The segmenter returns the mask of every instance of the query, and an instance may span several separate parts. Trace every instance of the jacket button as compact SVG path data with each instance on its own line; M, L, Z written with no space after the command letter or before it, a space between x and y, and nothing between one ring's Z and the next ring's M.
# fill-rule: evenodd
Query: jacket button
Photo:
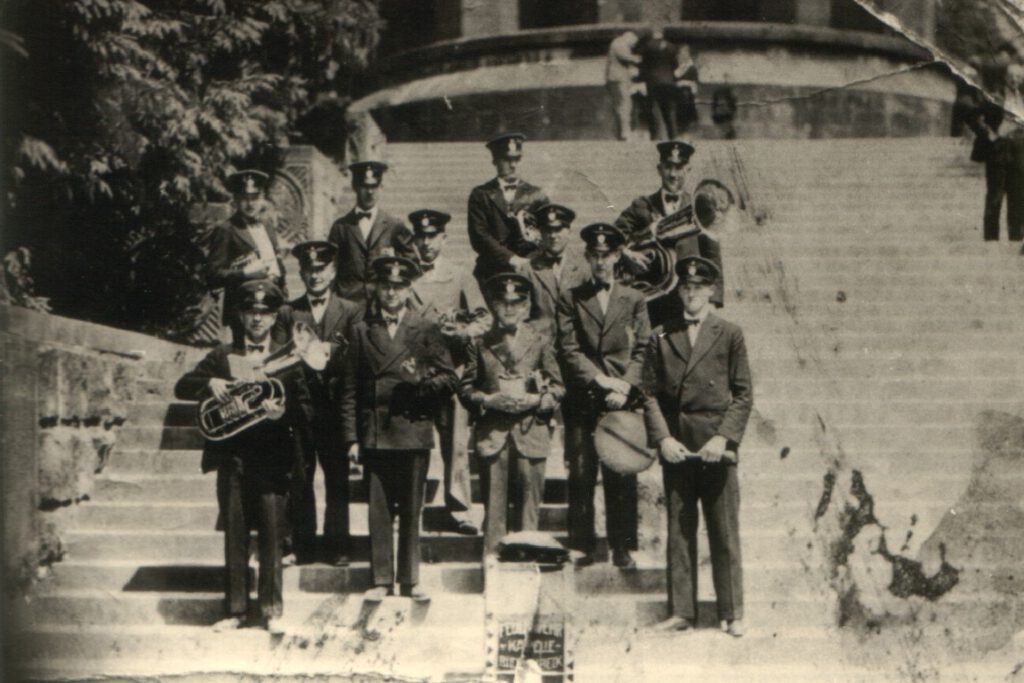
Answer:
M708 382L709 386L715 386L715 382L713 380Z

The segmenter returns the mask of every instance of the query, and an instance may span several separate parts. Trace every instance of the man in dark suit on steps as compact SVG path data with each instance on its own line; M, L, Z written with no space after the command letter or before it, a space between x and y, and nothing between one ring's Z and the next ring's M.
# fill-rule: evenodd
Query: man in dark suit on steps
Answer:
M202 467L204 472L217 471L217 497L225 535L225 618L215 625L216 630L236 629L244 625L248 610L250 529L257 529L259 566L258 585L258 605L260 622L272 633L282 633L279 619L283 613L283 587L281 553L286 500L299 451L292 432L304 421L310 398L301 370L294 368L276 376L284 384L284 402L268 400L266 404L270 418L224 440L208 440L204 447ZM258 368L283 346L270 335L283 297L278 287L268 280L252 280L240 285L237 295L237 312L242 322L243 334L232 344L224 344L211 351L195 368L180 379L175 387L176 399L199 401L211 396L221 399L229 397L231 386L238 380L251 381L253 377L240 377L242 367Z
M563 405L567 434L566 455L569 467L569 517L570 547L585 553L576 563L582 566L594 563L596 549L594 522L594 493L599 464L593 437L597 421L604 412L623 409L639 394L643 356L650 330L644 297L638 291L616 282L614 272L626 238L611 224L596 223L581 230L592 275L590 279L566 293L560 299L556 315L559 345L567 392ZM628 569L636 566L629 552L637 548L637 483L635 475L622 475L602 465L608 540L615 566Z
M351 341L354 325L364 318L364 307L341 298L330 288L335 278L335 247L326 241L308 241L296 245L291 251L298 261L306 292L279 310L276 333L279 339L288 339L294 323L303 322L314 330L320 340L330 343L331 356L327 367L321 371L305 370L313 399L308 431L302 430L304 459L290 507L293 530L293 548L298 564L312 562L316 555L316 501L313 484L318 460L324 475L326 498L323 532L323 560L335 566L347 566L349 562L349 463L342 439L338 414L338 382L342 364Z
M419 272L414 262L400 257L388 256L373 260L376 305L368 317L355 326L351 348L345 360L341 383L341 421L343 438L351 458L362 460L369 496L368 507L372 570L374 586L366 595L368 601L378 601L392 593L396 577L394 558L393 517L399 516L399 531L397 580L402 595L417 600L430 599L419 586L420 524L430 452L434 444L433 432L436 409L454 393L458 381L447 344L436 325L407 306L410 284Z
M643 369L645 420L650 444L659 448L668 516L668 580L671 617L657 627L663 630L690 631L697 620L697 533L699 520L698 503L702 505L708 534L718 615L723 630L736 637L743 635L742 570L738 523L739 505L737 454L753 404L752 382L743 334L739 327L712 314L710 300L718 274L715 264L705 259L690 256L677 264L679 283L675 294L682 299L683 314L655 329L648 346Z
M532 212L550 201L541 189L521 179L517 172L522 156L525 136L519 133L508 133L491 139L487 142L498 177L471 190L468 202L468 228L471 246L478 255L474 274L481 286L493 275L503 272L523 271L527 265L531 254L536 250L536 236L530 234L529 223Z
M408 258L414 258L411 230L400 220L386 213L378 206L383 183L383 177L388 168L387 164L377 161L362 161L349 165L353 189L356 195L356 207L333 223L327 239L337 248L335 292L346 299L366 306L372 299L372 274L369 267L374 258L388 253Z
M233 341L239 339L243 332L237 309L239 285L252 280L270 279L284 292L285 268L278 254L278 242L274 227L267 222L266 201L264 197L269 178L264 172L249 169L237 172L228 177L225 184L232 193L235 211L227 221L214 229L210 238L207 281L212 289L223 288L222 323L230 327Z
M532 285L532 302L531 319L538 329L548 329L555 336L555 320L558 301L564 293L580 284L590 277L590 269L580 249L569 244L572 235L571 226L576 214L569 208L554 204L548 204L535 212L535 219L540 235L540 248L532 257L525 273Z
M722 272L722 254L718 240L700 228L692 218L692 200L690 194L684 190L686 168L695 148L682 140L658 143L659 161L657 168L662 184L656 193L636 198L616 219L615 225L627 235L630 246L657 237L661 243L672 250L676 260L691 256L700 256L714 262L720 273ZM673 291L649 302L649 311L652 327L680 315L680 299ZM657 236L656 225L665 217L690 210L691 218L668 236ZM719 276L711 302L720 309L724 303L724 280ZM627 248L625 255L633 267L645 268L641 256Z

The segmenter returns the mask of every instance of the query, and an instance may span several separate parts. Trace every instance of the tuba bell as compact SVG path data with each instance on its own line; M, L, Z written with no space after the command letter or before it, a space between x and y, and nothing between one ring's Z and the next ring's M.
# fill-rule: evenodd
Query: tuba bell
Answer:
M198 427L205 438L212 441L221 441L232 437L267 419L269 415L268 401L283 402L285 398L284 384L274 376L302 362L313 370L322 370L326 367L330 354L330 343L319 341L314 330L306 323L299 321L293 325L291 341L266 359L254 372L264 376L260 380L237 382L230 386L228 398L221 400L211 396L200 404L198 412Z

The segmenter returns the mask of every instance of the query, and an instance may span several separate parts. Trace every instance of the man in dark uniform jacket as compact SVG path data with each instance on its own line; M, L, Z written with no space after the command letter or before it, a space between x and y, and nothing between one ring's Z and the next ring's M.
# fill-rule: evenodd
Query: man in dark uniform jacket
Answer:
M667 216L688 210L692 213L692 198L684 189L685 171L694 150L693 145L680 141L666 141L658 144L659 162L657 169L662 181L662 187L653 194L636 198L617 218L615 225L626 234L630 245L654 238L657 223ZM691 217L689 224L672 231L673 237L660 239L664 245L674 251L675 260L691 256L700 256L713 262L722 273L722 255L718 240L700 228ZM678 296L671 292L650 302L649 311L652 325L656 326L680 313ZM711 303L720 309L724 302L724 281L719 277ZM626 256L635 265L644 267L638 255L627 249Z
M676 89L676 71L678 67L677 56L678 48L664 38L663 32L659 28L641 42L639 51L641 58L639 76L646 86L651 140L673 140L678 132L678 95Z
M535 212L535 219L540 235L540 248L532 257L525 273L532 283L532 304L531 319L539 329L550 328L551 335L555 335L555 318L558 301L564 293L583 282L590 277L590 269L580 249L568 245L572 235L571 226L576 214L570 209L560 205L548 204Z
M525 136L519 133L508 133L494 138L487 142L498 177L471 190L468 202L468 228L471 245L477 255L474 275L482 286L493 274L523 270L536 247L530 234L524 234L523 226L527 224L532 212L550 201L541 189L519 178L517 170L522 157Z
M309 395L301 374L292 369L278 376L285 388L285 403L268 401L269 420L257 424L225 440L207 442L204 449L202 468L204 472L217 470L217 496L225 534L225 618L214 626L218 630L240 628L245 623L250 589L248 565L250 529L257 529L259 562L258 599L261 620L270 632L281 633L279 618L283 615L281 548L286 499L297 454L293 430L304 420L303 413L308 409ZM283 298L279 288L268 280L253 280L242 284L237 291L238 314L242 320L243 333L234 344L224 344L211 351L194 369L179 380L174 395L181 400L203 400L209 397L225 398L234 382L254 379L242 376L241 367L259 367L282 346L270 334Z
M339 297L333 290L336 249L329 242L313 240L298 244L291 251L298 261L306 292L279 311L276 333L280 338L288 339L294 323L301 322L313 329L319 340L330 343L331 354L327 367L320 372L305 368L313 402L308 422L310 429L302 432L304 457L302 469L291 503L294 553L298 564L312 562L316 555L315 549L317 524L314 479L318 459L324 475L326 498L323 533L323 560L336 566L348 566L349 535L348 482L349 465L337 415L338 382L343 361L351 340L355 324L363 319L364 307Z
M361 161L350 165L352 187L356 195L356 204L354 208L333 223L327 239L337 248L335 290L341 297L366 306L372 299L372 275L369 265L378 256L392 254L413 259L412 233L401 220L386 213L378 206L383 183L383 177L388 168L387 164L377 161Z
M421 601L430 598L418 587L420 554L419 533L429 455L434 444L433 427L435 408L454 393L458 382L447 345L437 326L406 306L410 284L417 274L417 266L406 258L389 256L376 259L370 267L375 275L377 309L355 327L351 348L346 358L342 379L341 404L342 433L351 457L362 461L369 492L368 504L372 570L374 586L367 594L367 599L376 602L392 592L396 577L392 527L395 514L399 517L398 580L402 595Z
M644 298L641 293L615 281L615 267L620 257L626 237L611 224L597 223L585 227L581 232L592 274L590 279L561 296L556 315L560 350L567 388L563 411L574 415L566 415L567 443L566 453L569 467L569 516L570 546L585 553L577 564L590 565L595 560L594 499L598 462L593 436L598 419L607 411L624 409L638 397L644 353L650 330ZM637 548L637 483L635 475L622 475L602 465L608 538L613 563L620 568L636 567L629 551Z
M683 300L683 314L655 329L647 349L644 365L645 420L650 444L659 448L668 516L668 579L671 617L658 627L667 630L691 630L697 619L697 556L698 502L702 505L708 533L717 606L722 629L737 637L743 634L742 571L738 524L739 498L736 455L752 408L752 384L743 334L739 327L712 314L710 300L718 274L715 264L699 257L688 257L677 264L679 282L676 294Z
M549 331L539 331L529 322L531 283L522 274L497 274L487 284L487 297L494 319L493 327L472 344L460 385L460 397L476 413L475 452L480 459L481 481L486 509L485 534L485 553L495 554L500 539L511 530L537 531L543 497L545 467L553 429L550 419L564 393L553 341ZM518 512L518 518L509 523L509 498Z
M222 324L230 326L233 341L242 336L241 322L237 313L238 289L243 282L269 278L284 292L285 272L283 261L279 258L277 237L274 228L265 222L266 202L264 195L268 181L267 174L254 170L243 170L229 176L225 184L232 193L235 211L226 222L217 226L211 234L208 261L207 281L211 289L223 288Z

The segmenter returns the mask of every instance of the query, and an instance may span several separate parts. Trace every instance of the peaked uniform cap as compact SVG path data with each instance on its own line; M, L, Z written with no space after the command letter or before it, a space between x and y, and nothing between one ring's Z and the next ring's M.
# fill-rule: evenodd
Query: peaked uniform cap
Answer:
M413 212L408 215L409 220L413 228L414 233L426 235L434 234L445 232L447 223L451 220L451 215L440 211L429 209L422 209Z
M717 280L720 274L716 265L711 261L702 257L690 256L679 260L676 265L676 272L681 283L706 284L714 284Z
M498 135L487 141L486 145L495 157L510 158L518 158L522 156L523 144L527 137L521 133L513 132Z
M349 165L349 169L352 175L352 182L354 186L361 187L376 187L380 185L384 174L389 167L385 162L369 160L356 162Z
M413 261L403 257L391 255L377 257L371 262L370 267L375 281L379 283L387 283L408 285L420 275L419 269Z
M263 279L244 281L239 287L240 292L238 310L243 312L258 311L276 311L284 302L284 295L278 286L269 280Z
M581 237L585 243L588 251L599 253L606 253L622 247L627 241L621 230L609 223L593 223L581 229Z
M322 240L309 240L297 244L292 248L291 252L297 259L301 268L321 267L325 266L334 261L337 251L336 247L332 243Z
M660 161L664 163L687 164L695 150L694 146L687 142L674 140L658 143L657 147L659 154Z
M517 273L499 273L488 279L485 284L485 291L489 301L502 301L513 303L529 300L533 289L532 284L528 278Z
M225 185L230 192L234 195L256 196L262 193L266 189L269 182L269 176L264 172L252 169L247 169L233 173L227 177Z
M565 206L554 204L547 204L534 212L534 216L536 220L537 226L541 230L557 230L569 228L576 216L575 212Z

